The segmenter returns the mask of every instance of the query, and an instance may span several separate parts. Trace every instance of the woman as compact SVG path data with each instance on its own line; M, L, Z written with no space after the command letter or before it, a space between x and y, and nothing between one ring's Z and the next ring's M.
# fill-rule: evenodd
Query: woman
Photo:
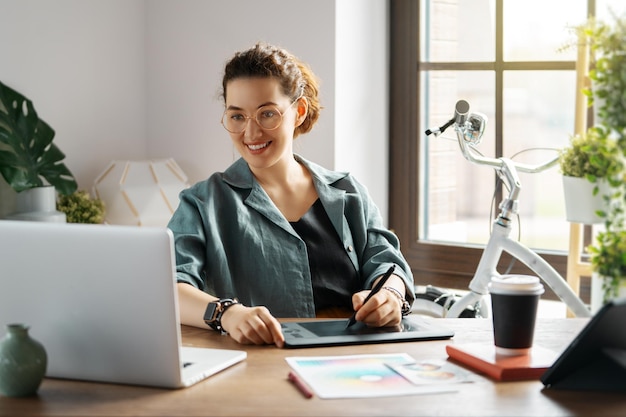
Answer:
M236 54L226 65L222 84L225 107L222 123L242 157L222 173L217 173L181 193L179 206L168 225L175 237L180 313L182 323L226 332L238 342L246 344L273 344L282 347L284 340L277 317L315 317L327 309L338 308L356 312L356 319L370 326L397 326L413 299L413 278L409 267L400 252L397 237L384 228L379 212L364 187L348 174L329 171L293 153L293 142L296 137L311 130L319 116L318 83L309 68L286 51L271 45L258 44L252 48ZM393 264L397 267L383 289L364 304L368 291Z

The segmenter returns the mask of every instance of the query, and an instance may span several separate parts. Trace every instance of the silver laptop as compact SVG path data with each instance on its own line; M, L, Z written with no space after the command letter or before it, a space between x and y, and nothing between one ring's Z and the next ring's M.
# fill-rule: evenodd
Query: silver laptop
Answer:
M23 323L30 327L29 334L44 345L48 355L47 377L174 388L189 386L245 359L245 351L182 347L178 312L172 234L167 228L143 228L132 226L84 225L0 220L0 337L8 323Z

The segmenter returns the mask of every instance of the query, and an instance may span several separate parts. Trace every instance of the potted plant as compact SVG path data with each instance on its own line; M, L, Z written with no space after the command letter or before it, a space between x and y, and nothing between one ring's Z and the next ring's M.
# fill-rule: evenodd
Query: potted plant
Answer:
M17 193L15 197L17 209L21 211L30 210L27 206L30 202L41 205L41 210L53 210L49 213L54 222L59 216L55 213L56 199L55 189L60 195L72 194L77 188L77 184L71 172L61 161L66 157L53 142L55 132L46 122L40 119L31 101L10 87L0 83L0 174L12 190Z
M616 141L610 137L608 129L602 126L593 126L583 133L572 137L569 146L562 149L559 154L559 162L560 170L563 175L563 182L567 221L588 224L601 223L606 215L612 194L610 189L621 180L621 173L624 167L621 151ZM581 198L582 195L589 198Z
M592 82L592 88L585 91L590 103L594 105L596 110L597 124L601 124L613 131L621 149L626 149L626 102L623 97L626 90L626 43L626 14L620 18L614 16L615 21L613 25L603 22L596 22L592 20L583 30L590 42L591 51L595 53L595 62L588 75Z
M591 21L582 29L589 40L591 49L595 55L592 68L589 74L592 84L591 88L585 92L596 109L595 126L602 130L603 134L619 148L620 163L613 166L612 179L606 198L610 203L607 211L601 216L604 221L604 230L598 233L590 248L593 275L592 280L592 308L597 310L600 306L593 306L594 299L604 302L618 295L626 295L626 291L620 292L626 282L626 234L624 217L626 205L625 171L622 161L626 153L626 100L622 97L626 91L626 16L619 17L614 16L614 24Z
M98 198L92 198L88 192L80 190L68 195L61 195L58 200L57 205L57 209L61 212L65 213L66 217L68 223L100 224L104 222L105 207L103 201Z
M606 230L598 233L594 245L590 246L591 262L592 269L595 275L592 279L591 302L591 307L593 312L597 311L600 307L610 299L626 294L626 230Z

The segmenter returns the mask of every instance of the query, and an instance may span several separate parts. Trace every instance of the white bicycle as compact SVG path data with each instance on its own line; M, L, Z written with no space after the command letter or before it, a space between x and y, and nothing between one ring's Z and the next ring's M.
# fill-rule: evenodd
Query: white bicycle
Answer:
M482 155L474 147L479 143L485 128L487 118L479 113L469 113L470 107L467 101L461 100L456 103L454 117L440 128L426 131L427 135L433 134L437 136L450 126L454 126L459 146L465 159L473 163L490 166L495 169L502 180L507 184L509 193L499 206L500 212L493 222L491 234L480 260L474 276L469 285L469 292L461 296L445 292L431 286L426 287L426 292L417 294L413 312L438 317L489 317L489 309L484 296L488 294L488 285L492 277L501 275L497 270L497 264L504 251L523 263L551 288L576 317L591 317L590 311L561 275L539 255L521 243L511 238L511 221L518 213L518 201L521 185L517 172L536 173L546 170L557 163L558 157L539 165L529 165L512 161L506 158L489 158Z

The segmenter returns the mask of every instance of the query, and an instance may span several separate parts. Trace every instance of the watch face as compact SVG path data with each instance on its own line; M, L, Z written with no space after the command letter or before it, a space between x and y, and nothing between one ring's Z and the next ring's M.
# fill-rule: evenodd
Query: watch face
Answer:
M207 306L207 308L204 315L204 320L208 322L212 322L216 320L217 315L218 311L218 306L219 304L215 302L210 302Z

